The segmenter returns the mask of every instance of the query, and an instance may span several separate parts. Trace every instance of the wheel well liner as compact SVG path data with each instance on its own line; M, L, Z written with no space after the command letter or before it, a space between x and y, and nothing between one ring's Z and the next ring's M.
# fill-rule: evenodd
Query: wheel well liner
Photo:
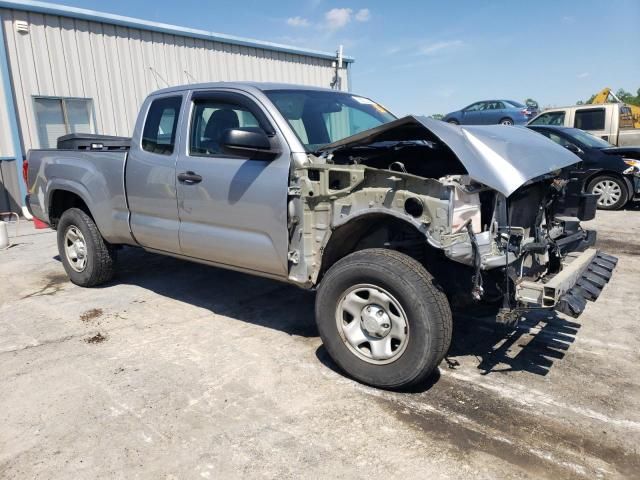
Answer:
M415 236L420 236L424 241L424 246L429 247L425 234L411 223L395 216L383 213L372 213L356 217L337 227L332 233L323 251L322 260L322 265L318 281L331 266L346 255L365 248L385 248L396 249L391 246L385 244L384 235L378 235L382 233L395 234L403 233Z
M56 189L51 194L49 205L49 218L52 228L56 226L60 218L65 211L71 208L79 208L93 219L93 216L87 204L79 194L63 189Z

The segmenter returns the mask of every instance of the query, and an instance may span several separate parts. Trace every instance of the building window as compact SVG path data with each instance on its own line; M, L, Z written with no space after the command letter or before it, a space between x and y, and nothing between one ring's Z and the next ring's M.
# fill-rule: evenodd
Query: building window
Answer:
M68 98L34 97L35 113L40 148L55 148L57 145L57 139L61 136L73 133L94 133L94 129L92 107L92 103L91 99Z

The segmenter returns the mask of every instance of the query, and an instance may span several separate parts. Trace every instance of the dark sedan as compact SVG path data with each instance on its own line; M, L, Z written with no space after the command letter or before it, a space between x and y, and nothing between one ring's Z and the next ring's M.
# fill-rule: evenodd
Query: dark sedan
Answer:
M578 178L582 181L584 191L599 195L598 208L609 210L615 210L623 208L627 202L640 195L640 147L615 147L609 143L583 130L559 126L541 125L531 125L527 127L547 137L576 154L582 160L578 172Z

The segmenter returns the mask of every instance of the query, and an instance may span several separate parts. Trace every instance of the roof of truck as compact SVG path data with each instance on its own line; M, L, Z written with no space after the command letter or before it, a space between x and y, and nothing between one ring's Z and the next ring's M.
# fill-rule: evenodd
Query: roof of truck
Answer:
M221 88L233 88L245 91L255 89L262 91L279 90L308 90L319 91L336 92L336 90L314 86L283 83L265 82L237 81L231 82L215 82L197 83L174 86L155 91L153 94L161 94L189 90L195 90Z

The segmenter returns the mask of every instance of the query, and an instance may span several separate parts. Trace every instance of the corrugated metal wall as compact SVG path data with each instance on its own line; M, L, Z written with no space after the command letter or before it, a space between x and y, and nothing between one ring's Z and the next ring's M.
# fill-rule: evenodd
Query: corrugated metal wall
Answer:
M0 157L9 157L14 155L14 152L12 148L11 135L11 131L8 127L9 123L8 111L6 110L5 99L10 99L9 92L5 92L3 83L0 79Z
M330 60L304 55L300 55L198 39L71 18L23 11L0 9L3 21L20 125L25 151L39 146L34 110L33 96L81 97L93 99L96 133L117 135L130 135L139 106L146 95L152 91L170 85L209 81L244 80L285 82L329 87L334 74ZM29 28L28 33L19 33L15 27L15 21L25 21ZM5 151L10 142L0 134L0 152ZM342 88L347 89L346 73L342 79Z

